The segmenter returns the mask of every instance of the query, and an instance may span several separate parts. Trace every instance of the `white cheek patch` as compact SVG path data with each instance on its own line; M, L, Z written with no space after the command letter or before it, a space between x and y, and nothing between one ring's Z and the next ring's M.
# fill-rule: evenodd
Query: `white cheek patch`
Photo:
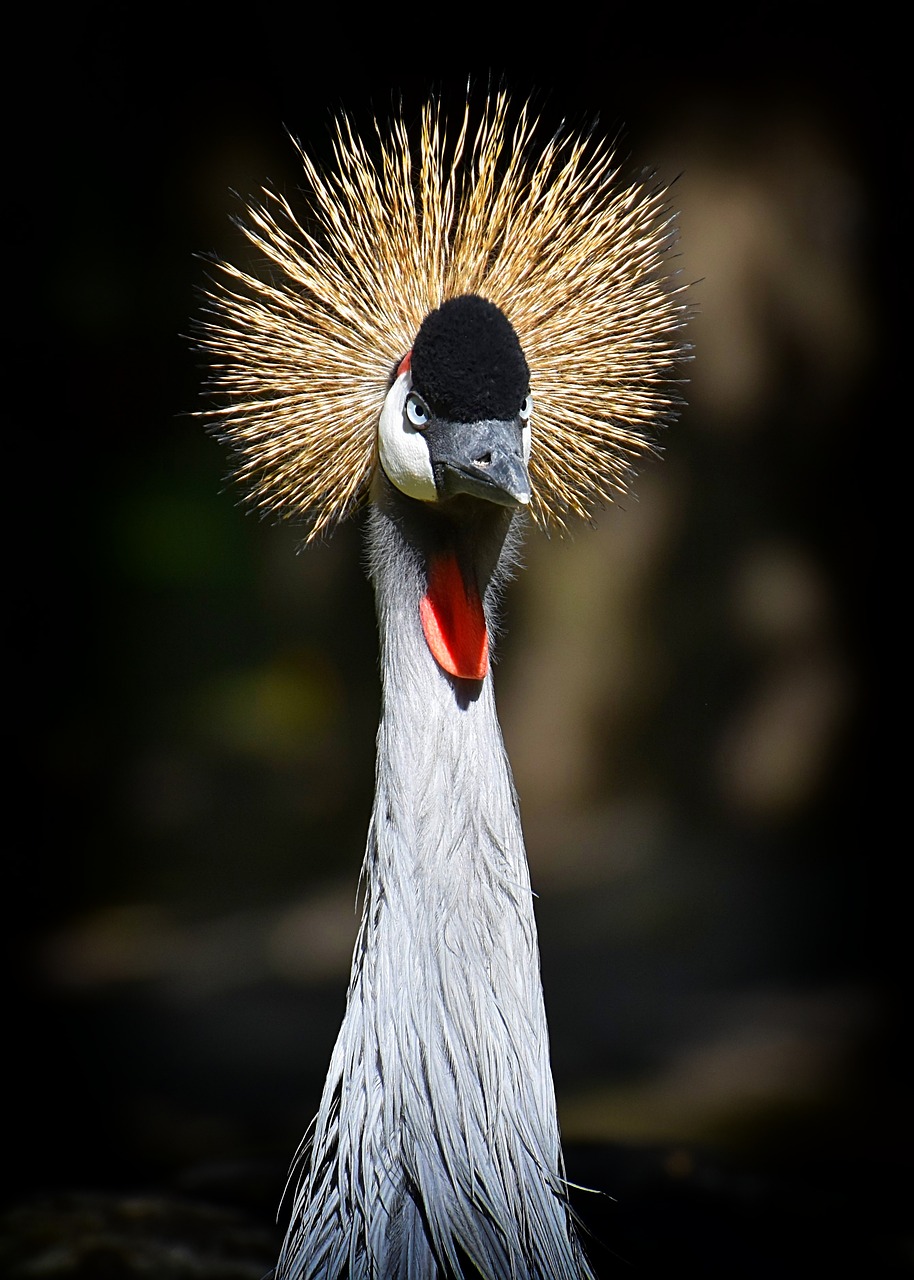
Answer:
M530 420L528 419L522 424L522 444L524 461L527 466L530 461L532 438Z
M411 371L405 370L396 380L387 395L380 418L378 440L381 465L391 482L405 495L424 501L436 501L438 497L427 444L422 433L410 424L405 413L405 403L412 386Z

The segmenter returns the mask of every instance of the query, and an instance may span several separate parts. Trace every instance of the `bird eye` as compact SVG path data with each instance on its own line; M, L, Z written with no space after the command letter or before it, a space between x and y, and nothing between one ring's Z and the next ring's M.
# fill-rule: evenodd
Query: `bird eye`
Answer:
M415 393L410 393L407 398L405 406L407 419L416 428L420 430L426 426L430 418L430 412L422 399Z
M528 392L522 403L519 413L522 420L527 421L531 416L533 408L533 401L532 397Z

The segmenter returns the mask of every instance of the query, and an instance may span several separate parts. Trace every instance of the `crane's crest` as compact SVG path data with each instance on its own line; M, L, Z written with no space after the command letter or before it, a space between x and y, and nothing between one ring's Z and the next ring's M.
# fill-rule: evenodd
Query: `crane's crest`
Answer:
M624 490L632 462L651 446L653 428L673 416L678 402L675 373L688 306L669 261L676 230L666 189L641 182L621 184L611 148L593 137L559 133L537 147L537 121L526 106L512 117L507 96L489 97L474 133L469 105L457 130L449 135L438 102L424 106L417 148L401 116L385 132L376 121L374 145L357 136L345 115L337 121L333 139L334 167L325 174L300 146L309 199L309 217L301 222L284 196L265 188L263 204L249 204L241 229L267 262L262 276L222 262L208 296L201 341L211 360L210 388L218 406L203 414L234 450L239 478L257 507L303 523L311 540L348 516L367 498L377 458L377 424L392 377L428 314L450 299L474 293L498 305L517 332L529 369L534 409L531 512L540 525L564 527L570 516L589 518L595 506Z

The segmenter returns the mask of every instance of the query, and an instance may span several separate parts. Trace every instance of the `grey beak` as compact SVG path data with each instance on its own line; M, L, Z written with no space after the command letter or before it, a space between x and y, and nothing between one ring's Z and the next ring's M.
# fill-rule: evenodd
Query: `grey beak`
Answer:
M489 420L473 423L454 423L433 419L425 433L437 490L441 499L467 494L510 508L528 505L531 498L531 486L523 454L522 426L519 418L506 421Z

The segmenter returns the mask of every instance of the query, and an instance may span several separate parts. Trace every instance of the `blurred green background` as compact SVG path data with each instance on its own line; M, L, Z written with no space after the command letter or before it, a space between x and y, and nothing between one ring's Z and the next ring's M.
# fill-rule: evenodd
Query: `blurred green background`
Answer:
M286 130L325 155L329 118L342 106L364 123L400 100L412 114L435 85L457 111L470 72L479 98L492 70L520 100L532 91L548 127L600 120L629 174L655 167L681 209L683 275L696 283L688 407L624 502L566 541L529 536L524 570L510 592L496 681L503 726L521 798L538 909L557 1093L567 1142L664 1151L668 1170L689 1173L701 1150L748 1170L834 1168L859 1188L902 1164L909 1146L901 1056L903 885L898 837L883 803L897 750L873 714L890 663L876 619L885 615L884 451L891 330L889 225L899 167L884 155L884 100L866 37L801 39L776 9L728 24L611 13L538 31L493 28L451 9L446 42L418 17L250 13L243 24L195 10L170 19L92 5L54 30L34 74L53 123L31 139L29 181L12 183L42 239L30 266L40 289L38 327L26 335L45 370L30 395L13 555L25 565L12 639L22 652L24 820L10 826L11 1068L23 1122L8 1140L10 1191L169 1186L201 1169L262 1167L271 1207L314 1108L342 1010L356 919L356 888L371 800L378 692L375 626L357 522L304 553L294 528L274 528L241 509L223 451L194 418L202 375L187 336L210 254L249 260L230 218L266 180L296 201L297 159Z

